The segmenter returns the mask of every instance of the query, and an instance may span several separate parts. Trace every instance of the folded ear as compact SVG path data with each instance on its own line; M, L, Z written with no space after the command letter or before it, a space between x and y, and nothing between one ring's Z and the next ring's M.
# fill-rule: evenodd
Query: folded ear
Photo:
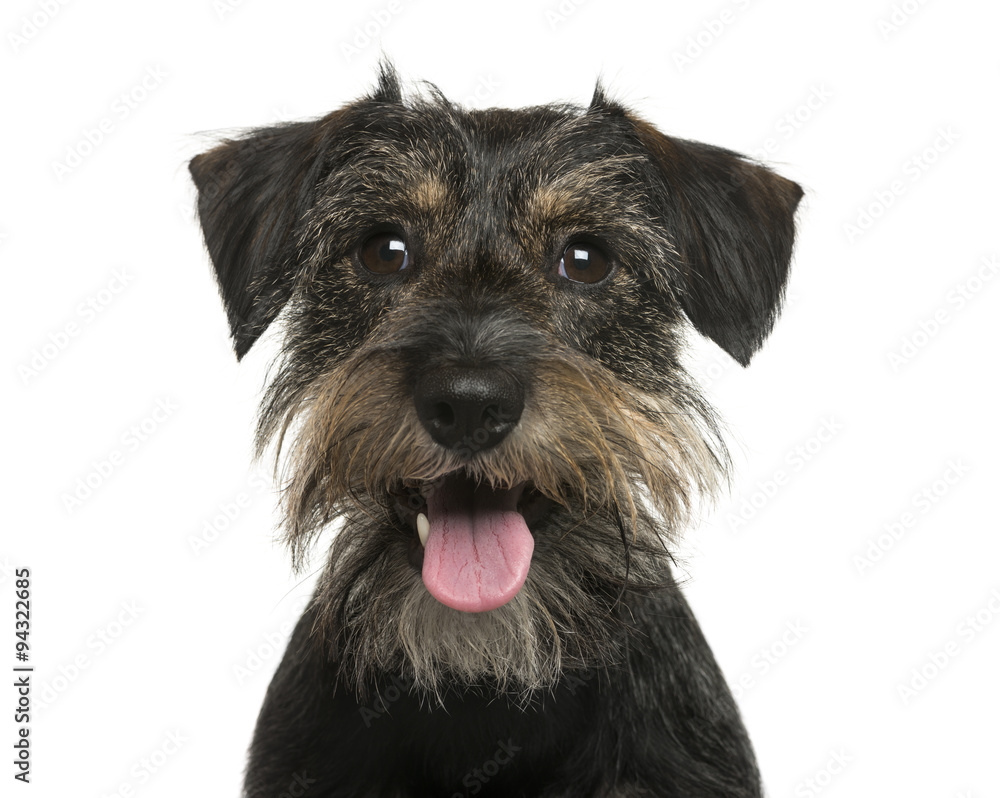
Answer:
M642 120L630 117L637 135L654 160L658 173L657 200L683 262L680 295L681 305L696 329L723 348L745 367L773 327L783 296L793 246L795 210L803 192L799 185L729 150L666 136Z
M214 267L231 328L237 358L242 358L278 314L290 297L299 267L295 245L296 231L315 200L315 191L324 173L335 140L353 106L349 106L317 120L279 125L255 130L243 138L228 140L191 160L189 168L198 191L198 210L205 241ZM367 98L368 102L384 103L401 101L398 77L389 63L382 63L377 89Z
M290 295L297 265L293 245L293 230L311 205L324 156L323 130L331 123L329 117L323 120L282 125L257 130L241 139L227 141L190 161L189 168L198 191L198 211L205 239L226 308L237 357L241 358L278 314Z

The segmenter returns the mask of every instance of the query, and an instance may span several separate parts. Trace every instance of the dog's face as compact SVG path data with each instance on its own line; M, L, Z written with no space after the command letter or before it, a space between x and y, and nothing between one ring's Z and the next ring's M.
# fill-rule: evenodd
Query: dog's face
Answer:
M630 590L647 589L665 581L667 535L679 528L696 492L710 492L726 463L711 414L678 363L680 340L688 321L745 365L771 328L785 282L800 187L725 150L669 138L597 93L589 109L551 106L521 110L462 111L439 97L404 102L394 73L386 69L375 94L318 120L266 129L221 145L191 161L206 242L216 268L239 357L284 310L284 356L262 407L258 443L285 445L285 532L299 562L320 529L343 517L317 596L333 658L358 688L380 671L404 672L428 690L489 680L524 689L551 684L563 670L606 664L617 656L625 630L614 605Z

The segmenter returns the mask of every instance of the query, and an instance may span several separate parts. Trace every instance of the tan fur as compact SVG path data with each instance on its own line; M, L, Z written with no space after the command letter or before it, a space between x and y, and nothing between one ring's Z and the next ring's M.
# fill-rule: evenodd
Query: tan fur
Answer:
M435 444L419 423L392 353L364 346L305 391L260 433L261 451L273 439L284 470L285 534L300 567L305 561L310 543L334 517L343 516L344 525L332 542L327 567L317 597L322 628L338 630L342 644L334 653L342 671L360 691L378 669L409 674L420 689L439 696L444 684L474 684L488 678L522 692L553 685L562 673L615 661L620 654L621 628L610 612L613 594L603 612L593 612L594 596L584 584L596 574L610 586L622 586L627 563L628 585L641 588L660 584L665 541L657 530L680 531L697 495L712 495L727 462L705 407L681 407L668 396L655 396L626 386L593 360L554 344L539 362L520 423L502 444L470 460ZM462 467L472 476L503 487L526 481L560 506L554 513L561 533L544 555L535 554L525 587L507 604L489 613L464 613L446 607L430 595L407 559L408 540L400 534L389 496L398 484L431 483ZM628 555L622 545L626 529L630 538Z
M339 508L361 496L386 494L398 482L432 482L458 469L498 487L529 481L546 496L564 507L577 506L585 513L616 504L632 523L637 517L640 491L647 495L671 531L683 527L695 493L713 494L725 457L703 409L681 408L668 396L654 396L625 385L593 361L553 345L551 355L542 359L520 423L503 444L470 461L434 443L421 425L389 354L362 349L327 375L288 410L281 425L264 428L259 443L262 450L275 437L281 449L292 422L300 424L285 461L286 485L284 492L287 538L300 562L316 531L315 507Z

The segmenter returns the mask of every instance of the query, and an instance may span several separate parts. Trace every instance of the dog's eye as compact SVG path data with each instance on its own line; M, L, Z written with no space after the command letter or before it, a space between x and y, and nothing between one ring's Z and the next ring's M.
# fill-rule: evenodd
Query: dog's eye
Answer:
M558 264L557 272L559 276L575 282L588 283L597 283L609 274L610 266L609 261L603 252L595 246L584 243L578 243L567 246Z
M407 268L410 264L409 253L404 239L399 234L388 232L382 232L371 236L365 241L360 250L360 259L365 268L376 274L391 274L399 272Z

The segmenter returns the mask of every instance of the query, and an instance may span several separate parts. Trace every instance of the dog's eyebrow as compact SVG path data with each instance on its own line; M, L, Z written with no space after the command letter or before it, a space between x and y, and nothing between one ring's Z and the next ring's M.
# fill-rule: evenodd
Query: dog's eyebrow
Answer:
M570 213L582 206L592 205L595 201L607 196L613 203L620 196L621 190L620 182L622 174L630 167L642 160L641 156L631 155L615 155L583 163L566 170L546 181L540 183L529 197L528 204L531 213L542 218L551 219Z
M447 184L439 177L434 174L420 179L411 189L411 199L418 209L425 212L430 212L436 210L446 202L449 192Z
M538 186L530 198L529 205L532 214L546 219L563 215L573 206L576 192L570 191L551 183L547 183Z

